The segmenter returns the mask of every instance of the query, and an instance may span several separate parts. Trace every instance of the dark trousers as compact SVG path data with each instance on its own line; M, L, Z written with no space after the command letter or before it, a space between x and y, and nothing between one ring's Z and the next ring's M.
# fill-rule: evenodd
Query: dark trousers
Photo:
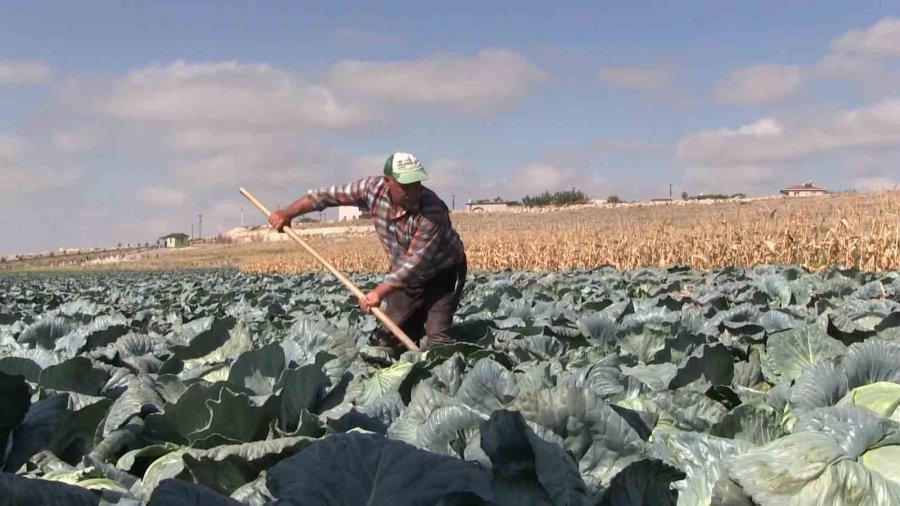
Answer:
M463 261L455 266L445 269L421 286L409 287L392 292L385 299L385 313L421 348L420 342L423 336L427 336L426 349L454 343L455 339L447 333L453 322L453 317L459 305L467 274L467 262ZM382 345L388 346L402 353L406 349L388 328L382 325L375 333Z

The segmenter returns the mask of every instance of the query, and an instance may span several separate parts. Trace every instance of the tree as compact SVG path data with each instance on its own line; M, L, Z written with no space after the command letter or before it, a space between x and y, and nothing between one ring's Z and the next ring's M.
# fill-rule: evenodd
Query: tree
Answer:
M616 195L612 195L607 198L607 203L616 204L620 203L622 202L620 198Z
M522 199L522 203L527 206L560 206L582 204L589 202L588 196L582 192L572 188L571 190L559 191L551 194L548 190L537 196L527 196Z
M681 197L683 200L687 200L689 195L688 194L686 191L683 191L681 195Z

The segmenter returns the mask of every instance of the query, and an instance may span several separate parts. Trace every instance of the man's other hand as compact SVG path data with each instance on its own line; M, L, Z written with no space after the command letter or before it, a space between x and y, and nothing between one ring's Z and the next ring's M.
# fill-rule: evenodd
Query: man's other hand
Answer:
M279 232L283 232L283 228L286 226L290 227L291 218L287 212L283 210L278 210L271 213L269 217L269 223Z
M382 297L377 290L373 290L368 293L363 297L358 299L360 307L363 311L367 313L371 313L372 308L379 308L382 302Z

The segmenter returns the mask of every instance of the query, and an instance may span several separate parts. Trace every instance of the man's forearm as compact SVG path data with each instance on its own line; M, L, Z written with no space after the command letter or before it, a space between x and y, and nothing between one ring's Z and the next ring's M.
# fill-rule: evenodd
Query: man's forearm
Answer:
M299 199L291 204L286 208L284 210L290 217L292 219L304 214L310 213L316 210L315 201L308 195Z
M375 292L382 298L399 289L400 288L383 282L379 283L373 291Z

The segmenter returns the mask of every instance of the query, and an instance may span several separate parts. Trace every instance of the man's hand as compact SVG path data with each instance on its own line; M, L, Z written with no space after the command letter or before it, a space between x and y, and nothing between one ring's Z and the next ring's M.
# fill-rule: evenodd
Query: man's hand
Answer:
M289 227L292 219L289 213L285 210L278 210L271 213L269 217L269 223L279 232L283 232L283 227L288 226Z
M359 298L359 304L361 309L366 313L371 313L372 308L379 308L382 302L382 298L377 292L373 290L366 294L361 298Z
M364 297L357 299L359 300L360 308L367 313L371 313L372 308L379 308L383 300L390 292L394 291L395 288L390 285L383 283L381 283L373 290L364 295Z

